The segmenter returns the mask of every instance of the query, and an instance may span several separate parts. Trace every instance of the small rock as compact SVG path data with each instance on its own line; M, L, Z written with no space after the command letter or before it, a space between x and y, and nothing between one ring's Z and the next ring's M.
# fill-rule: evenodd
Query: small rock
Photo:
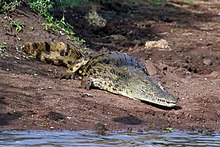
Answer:
M92 94L86 93L82 93L81 96L84 97L93 97Z
M68 117L65 117L69 120L73 117L66 116Z
M51 120L58 121L64 121L65 119L67 117L62 114L57 112L48 112L48 114L44 116L47 118Z
M147 41L145 44L145 48L147 49L151 49L158 48L160 50L168 50L168 51L172 50L168 43L168 41L163 39L161 39L157 41Z
M20 60L20 58L16 56L14 58L18 60Z
M159 62L159 64L157 64L157 69L158 67L159 71L167 71L168 70L168 66L162 62Z
M216 71L213 71L213 72L206 76L214 78L219 78L220 76L220 72Z
M89 14L85 16L85 18L88 22L90 26L94 27L103 28L106 26L107 22L104 18L95 11L92 11L88 13Z
M96 133L99 134L104 135L105 133L108 129L106 128L106 124L100 123L100 122L96 124L95 127Z
M209 59L205 59L207 58L203 59L203 63L206 65L210 66L212 63L213 62Z
M149 75L153 76L151 75L156 75L157 74L157 70L156 67L155 67L153 62L149 60L146 60L145 63L145 67L146 67L149 74Z
M48 89L52 89L54 87L49 86Z

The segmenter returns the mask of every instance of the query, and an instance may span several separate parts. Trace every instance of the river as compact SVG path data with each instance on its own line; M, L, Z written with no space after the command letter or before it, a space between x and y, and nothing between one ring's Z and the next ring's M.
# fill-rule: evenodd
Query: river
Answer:
M97 133L93 131L0 131L0 146L15 147L34 146L59 147L82 146L102 146L106 147L115 146L137 146L150 147L155 146L159 147L170 146L183 146L192 147L205 146L203 147L212 146L220 146L220 134L201 134L176 130L166 133L162 131L157 131L137 132L129 133L117 131L110 132L110 131L103 135Z

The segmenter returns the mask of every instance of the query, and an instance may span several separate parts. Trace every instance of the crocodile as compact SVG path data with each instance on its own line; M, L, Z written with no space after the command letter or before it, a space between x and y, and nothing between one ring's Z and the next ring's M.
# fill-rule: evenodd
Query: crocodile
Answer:
M177 105L178 99L167 91L161 83L150 76L144 64L135 58L127 54L116 51L102 51L96 52L90 49L78 48L72 46L68 44L61 42L38 42L34 43L27 43L21 48L27 53L34 56L38 60L56 65L62 65L67 67L66 75L65 73L64 78L73 78L77 75L82 77L82 86L87 89L89 89L93 87L108 91L112 93L122 95L128 97L132 99L139 100L167 107L173 107Z

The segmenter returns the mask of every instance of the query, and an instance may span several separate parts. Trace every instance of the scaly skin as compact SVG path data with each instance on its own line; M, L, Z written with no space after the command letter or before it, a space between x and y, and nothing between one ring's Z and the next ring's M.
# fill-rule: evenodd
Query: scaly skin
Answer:
M177 104L178 99L166 91L164 87L158 82L150 77L144 65L133 57L123 53L113 51L104 53L100 52L95 53L90 50L86 51L82 49L71 48L67 45L61 42L53 43L42 42L40 43L29 43L24 46L23 50L28 53L34 55L38 59L42 61L51 62L57 65L64 65L68 67L67 71L67 75L73 77L77 74L83 77L82 84L85 88L96 87L113 93L118 94L134 99L145 101L167 107L173 107Z

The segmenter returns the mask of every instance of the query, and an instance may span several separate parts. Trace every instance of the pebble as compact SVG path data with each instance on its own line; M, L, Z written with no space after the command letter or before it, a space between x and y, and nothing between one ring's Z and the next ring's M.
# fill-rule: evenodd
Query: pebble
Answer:
M20 60L20 58L16 56L14 58L18 60Z
M216 71L214 71L208 75L208 77L217 78L219 78L220 76L220 72Z
M160 50L168 50L168 51L172 50L168 43L168 41L163 39L161 39L157 41L147 41L145 44L145 48L147 49L151 49L158 48Z
M209 59L203 59L203 63L206 65L210 66L212 63L213 62Z
M149 74L149 75L153 76L151 75L156 75L157 74L157 70L156 67L155 67L153 62L149 60L146 60L145 63L145 67L146 67Z
M82 93L81 96L84 97L93 97L92 94L86 93Z

